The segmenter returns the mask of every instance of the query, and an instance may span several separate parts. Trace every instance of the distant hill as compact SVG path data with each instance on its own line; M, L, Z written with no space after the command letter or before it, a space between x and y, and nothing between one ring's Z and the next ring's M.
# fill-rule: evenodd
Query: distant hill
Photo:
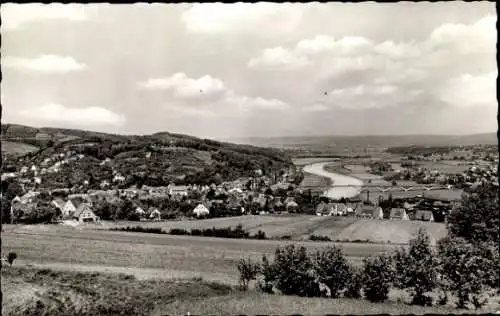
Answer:
M89 180L95 184L105 179L109 181L113 170L119 172L127 177L127 182L151 185L163 185L171 181L179 183L204 183L225 181L253 174L254 170L260 169L267 173L276 172L292 164L292 160L279 150L270 148L260 148L249 145L239 145L184 135L165 132L142 136L109 134L90 131L55 128L40 128L11 124L2 124L2 155L10 164L25 165L33 163L39 164L46 159L70 151L85 155L84 159L73 164L63 172L57 174L57 179L48 180L52 186L68 186L83 179ZM102 162L107 158L112 159L108 165ZM23 157L23 162L19 163L19 157Z
M481 144L490 145L498 144L497 133L482 133L484 134L462 135L384 135L362 136L323 136L301 137L245 138L233 139L230 140L236 143L242 143L258 146L284 148L298 148L320 146L337 146L342 147L347 146L370 147L380 147L384 148L398 146L409 146L413 145L424 146L464 146Z

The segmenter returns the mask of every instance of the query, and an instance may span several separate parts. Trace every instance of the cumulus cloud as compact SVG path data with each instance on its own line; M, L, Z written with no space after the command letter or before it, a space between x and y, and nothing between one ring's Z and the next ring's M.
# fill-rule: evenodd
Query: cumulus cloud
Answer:
M466 107L481 106L496 107L498 106L496 86L496 81L498 74L497 70L493 72L487 73L475 76L469 74L465 74L459 77L453 78L449 80L440 94L441 100L452 105L459 107Z
M82 21L87 20L88 16L85 11L90 5L76 4L67 4L53 3L49 4L33 3L23 4L7 3L1 5L2 29L15 29L23 26L31 22L50 20L59 20Z
M149 79L150 80L138 83L139 89L150 90L164 90L168 92L170 99L166 107L178 115L193 115L197 116L204 115L214 116L224 114L230 114L235 115L252 110L283 110L290 106L283 101L276 99L267 99L260 97L251 97L239 95L232 90L226 87L222 80L208 75L203 76L197 79L190 78L184 73L178 73L169 77Z
M323 112L328 110L330 108L325 105L320 103L317 103L310 105L303 108L302 109L303 112Z
M48 55L43 55L37 58L2 57L2 65L5 67L39 72L48 73L65 73L73 71L78 71L83 70L86 66L83 64L78 62L73 58L68 56Z
M19 113L22 117L47 124L61 124L67 126L83 126L88 127L112 125L115 126L122 126L126 121L125 116L113 112L107 109L100 107L73 108L54 103L51 103L38 107L22 110Z
M265 34L271 33L275 34L291 32L298 26L302 19L302 13L299 5L282 4L263 2L253 4L252 3L241 3L228 4L216 3L194 4L183 13L181 18L190 32L207 34L230 33L252 33L257 34L256 29L257 24L259 30L265 30Z
M177 73L172 76L164 78L153 78L139 84L141 88L149 90L168 90L177 98L201 98L222 96L226 91L224 84L220 79L214 78L208 75L203 76L197 79L190 78L184 73Z
M288 69L292 70L304 67L311 64L307 57L303 56L298 56L287 50L282 47L277 47L273 48L265 49L260 56L250 59L248 63L248 68L270 69Z

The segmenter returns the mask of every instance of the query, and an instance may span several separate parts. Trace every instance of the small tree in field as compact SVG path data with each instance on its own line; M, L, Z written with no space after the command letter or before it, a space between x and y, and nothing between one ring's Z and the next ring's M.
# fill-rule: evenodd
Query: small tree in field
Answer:
M350 267L341 249L334 246L332 247L328 247L316 252L313 258L314 266L317 273L319 282L325 284L330 290L330 296L333 298L339 297L340 293L346 288L348 283L350 280Z
M261 267L261 272L264 278L260 284L259 284L262 291L266 293L273 293L274 282L276 281L277 277L276 267L272 262L271 264L265 255L263 255Z
M349 280L347 285L347 289L344 294L345 297L352 298L361 298L361 290L363 286L363 281L362 276L363 278L362 270L355 268L351 266L350 269L350 280Z
M490 280L488 274L492 272L491 265L491 261L482 254L483 250L467 242L462 238L445 238L438 243L438 252L441 265L442 276L450 291L458 297L457 308L466 308L469 303L473 303L477 309L487 303L487 299L484 295L490 286ZM495 271L498 273L498 266Z
M281 248L281 247L276 248L274 265L276 270L276 286L284 295L293 295L313 297L319 296L320 294L319 284L316 280L316 275L313 264L309 255L308 255L305 247L296 248L293 244Z
M240 274L240 288L244 291L248 289L249 283L251 280L255 280L260 270L260 267L258 263L253 263L249 258L247 259L240 259L237 266L238 270Z
M396 287L408 290L412 297L412 304L421 305L432 305L432 299L424 294L430 292L437 287L437 259L430 245L430 239L428 235L424 230L420 229L412 240L410 240L410 247L408 251L401 249L394 254L393 258L396 272L395 281Z
M363 291L366 298L372 302L382 302L387 299L394 275L394 269L392 263L392 258L386 255L380 255L378 256L364 259L363 276Z
M7 256L7 261L11 267L14 262L16 258L17 260L17 254L14 252L9 252Z

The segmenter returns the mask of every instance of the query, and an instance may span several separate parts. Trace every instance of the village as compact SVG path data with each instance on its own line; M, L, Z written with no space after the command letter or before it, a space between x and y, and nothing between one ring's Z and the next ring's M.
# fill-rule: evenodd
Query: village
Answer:
M60 172L85 159L85 155L70 150L44 159L40 164L23 165L16 171L2 173L2 182L7 181L18 185L18 192L10 201L10 219L12 223L37 222L35 214L42 218L57 222L74 221L79 223L96 222L103 220L123 220L152 221L231 216L302 213L323 216L351 216L357 218L434 221L443 222L458 204L459 198L441 198L437 196L423 194L405 198L390 198L371 201L362 194L351 199L333 200L300 185L302 173L301 168L289 168L277 174L265 175L262 170L254 170L253 177L239 178L233 181L226 181L219 184L201 185L194 184L158 186L134 185L125 188L125 176L112 168L112 177L102 180L99 184L99 190L90 188L88 179L83 178L80 185L70 188L44 189L44 179ZM493 164L498 161L498 154L486 153L487 164L483 156L476 155L463 160L468 166L464 172L453 174L441 174L436 170L423 169L406 163L407 159L402 158L400 166L407 167L402 171L394 168L394 164L377 162L371 165L370 172L382 174L396 184L395 175L429 174L424 177L425 183L447 184L448 189L453 186L462 187L460 183L464 183L469 187L475 187L486 181L497 182L497 167ZM99 162L101 166L113 166L113 161L107 158ZM430 155L434 161L439 159ZM366 186L370 186L371 179Z

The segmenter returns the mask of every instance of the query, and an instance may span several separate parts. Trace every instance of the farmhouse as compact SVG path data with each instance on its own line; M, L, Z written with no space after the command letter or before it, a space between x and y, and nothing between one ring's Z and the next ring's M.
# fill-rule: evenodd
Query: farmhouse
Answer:
M390 212L390 219L393 220L409 220L409 218L404 208L392 208Z
M433 212L431 211L418 210L415 214L414 219L417 220L425 221L434 222L434 219Z
M194 214L198 217L202 216L206 216L210 214L210 213L209 209L203 204L201 203L197 205L193 211Z
M95 222L99 221L99 217L96 216L92 210L89 204L85 203L81 203L78 207L76 211L72 216L74 220L77 220L82 223L87 222Z
M63 209L66 203L62 199L58 198L56 199L55 199L51 202L54 207L62 212Z
M76 208L75 204L70 198L64 205L61 211L63 218L71 218L76 211L77 211L77 206Z
M187 196L188 194L188 187L186 186L173 186L169 188L169 194L175 196Z
M159 210L155 208L150 208L150 213L149 218L152 220L158 221L161 220L161 214Z

